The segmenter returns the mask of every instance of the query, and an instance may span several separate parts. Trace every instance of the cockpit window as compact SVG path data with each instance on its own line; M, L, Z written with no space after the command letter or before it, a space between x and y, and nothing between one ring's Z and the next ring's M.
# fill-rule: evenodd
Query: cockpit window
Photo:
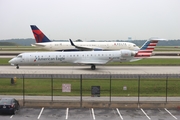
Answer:
M136 47L136 45L133 45L133 47Z
M17 58L22 58L22 55L18 55Z

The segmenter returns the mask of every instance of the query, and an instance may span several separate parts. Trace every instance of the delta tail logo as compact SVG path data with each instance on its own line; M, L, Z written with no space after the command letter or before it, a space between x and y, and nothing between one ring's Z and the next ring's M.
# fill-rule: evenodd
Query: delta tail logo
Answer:
M37 43L43 42L42 41L44 37L44 34L39 30L33 30L33 33Z
M36 39L36 43L47 42L51 42L45 35L44 33L43 35L43 33L38 27L34 25L30 25L31 28L35 39Z

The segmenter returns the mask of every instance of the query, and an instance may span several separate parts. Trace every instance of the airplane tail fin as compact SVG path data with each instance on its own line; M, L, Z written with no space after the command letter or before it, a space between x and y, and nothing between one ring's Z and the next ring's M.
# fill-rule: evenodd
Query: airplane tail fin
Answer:
M145 42L140 49L135 55L134 57L143 58L150 57L151 56L153 51L154 51L155 46L157 45L158 41L162 40L166 40L164 39L155 38L151 38Z
M51 42L44 34L36 25L30 25L31 28L35 39L36 41L36 43L47 42Z

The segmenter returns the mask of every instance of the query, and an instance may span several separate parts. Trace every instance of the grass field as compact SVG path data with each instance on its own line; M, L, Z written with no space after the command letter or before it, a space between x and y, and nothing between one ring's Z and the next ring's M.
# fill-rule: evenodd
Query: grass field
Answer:
M180 48L179 47L171 46L156 46L154 50L155 51L168 51L166 52L172 51L170 52L175 51L180 51Z
M4 47L0 46L0 51L25 51L23 52L28 51L49 51L44 49L43 49L30 46L17 46L19 47L11 46L13 47L6 46L2 46Z
M166 78L162 79L141 79L140 82L140 86L138 86L138 79L112 79L111 82L112 83L111 90L112 96L138 96L138 88L140 88L140 96L166 96ZM60 96L80 96L80 80L78 79L53 79L53 88L51 83L51 79L45 79L24 79L25 96L26 95L43 95L47 96L51 95L52 91L52 87L53 89L53 95ZM110 94L110 80L108 79L83 79L82 82L82 95L85 96L91 96L91 86L100 86L101 96L109 96ZM23 80L17 77L17 81L15 85L11 85L10 82L10 78L8 79L0 79L0 94L3 95L11 94L12 95L22 95L23 93ZM168 79L167 90L168 96L180 96L180 80L178 79ZM62 92L62 84L71 84L71 92ZM123 90L123 86L127 86L127 90Z

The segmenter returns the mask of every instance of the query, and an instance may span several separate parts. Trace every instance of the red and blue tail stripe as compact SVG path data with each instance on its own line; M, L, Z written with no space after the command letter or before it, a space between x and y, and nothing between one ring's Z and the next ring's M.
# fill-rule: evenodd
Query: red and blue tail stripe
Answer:
M141 48L140 50L152 50L153 51L158 42L158 40L148 40Z
M47 42L51 42L43 33L38 27L34 25L30 25L31 28L36 41L36 43Z
M138 51L134 57L141 57L139 58L143 57L142 58L146 57L150 57L151 56L153 51L154 51L154 49L157 44L159 40L153 39L151 40L146 41L139 51Z

